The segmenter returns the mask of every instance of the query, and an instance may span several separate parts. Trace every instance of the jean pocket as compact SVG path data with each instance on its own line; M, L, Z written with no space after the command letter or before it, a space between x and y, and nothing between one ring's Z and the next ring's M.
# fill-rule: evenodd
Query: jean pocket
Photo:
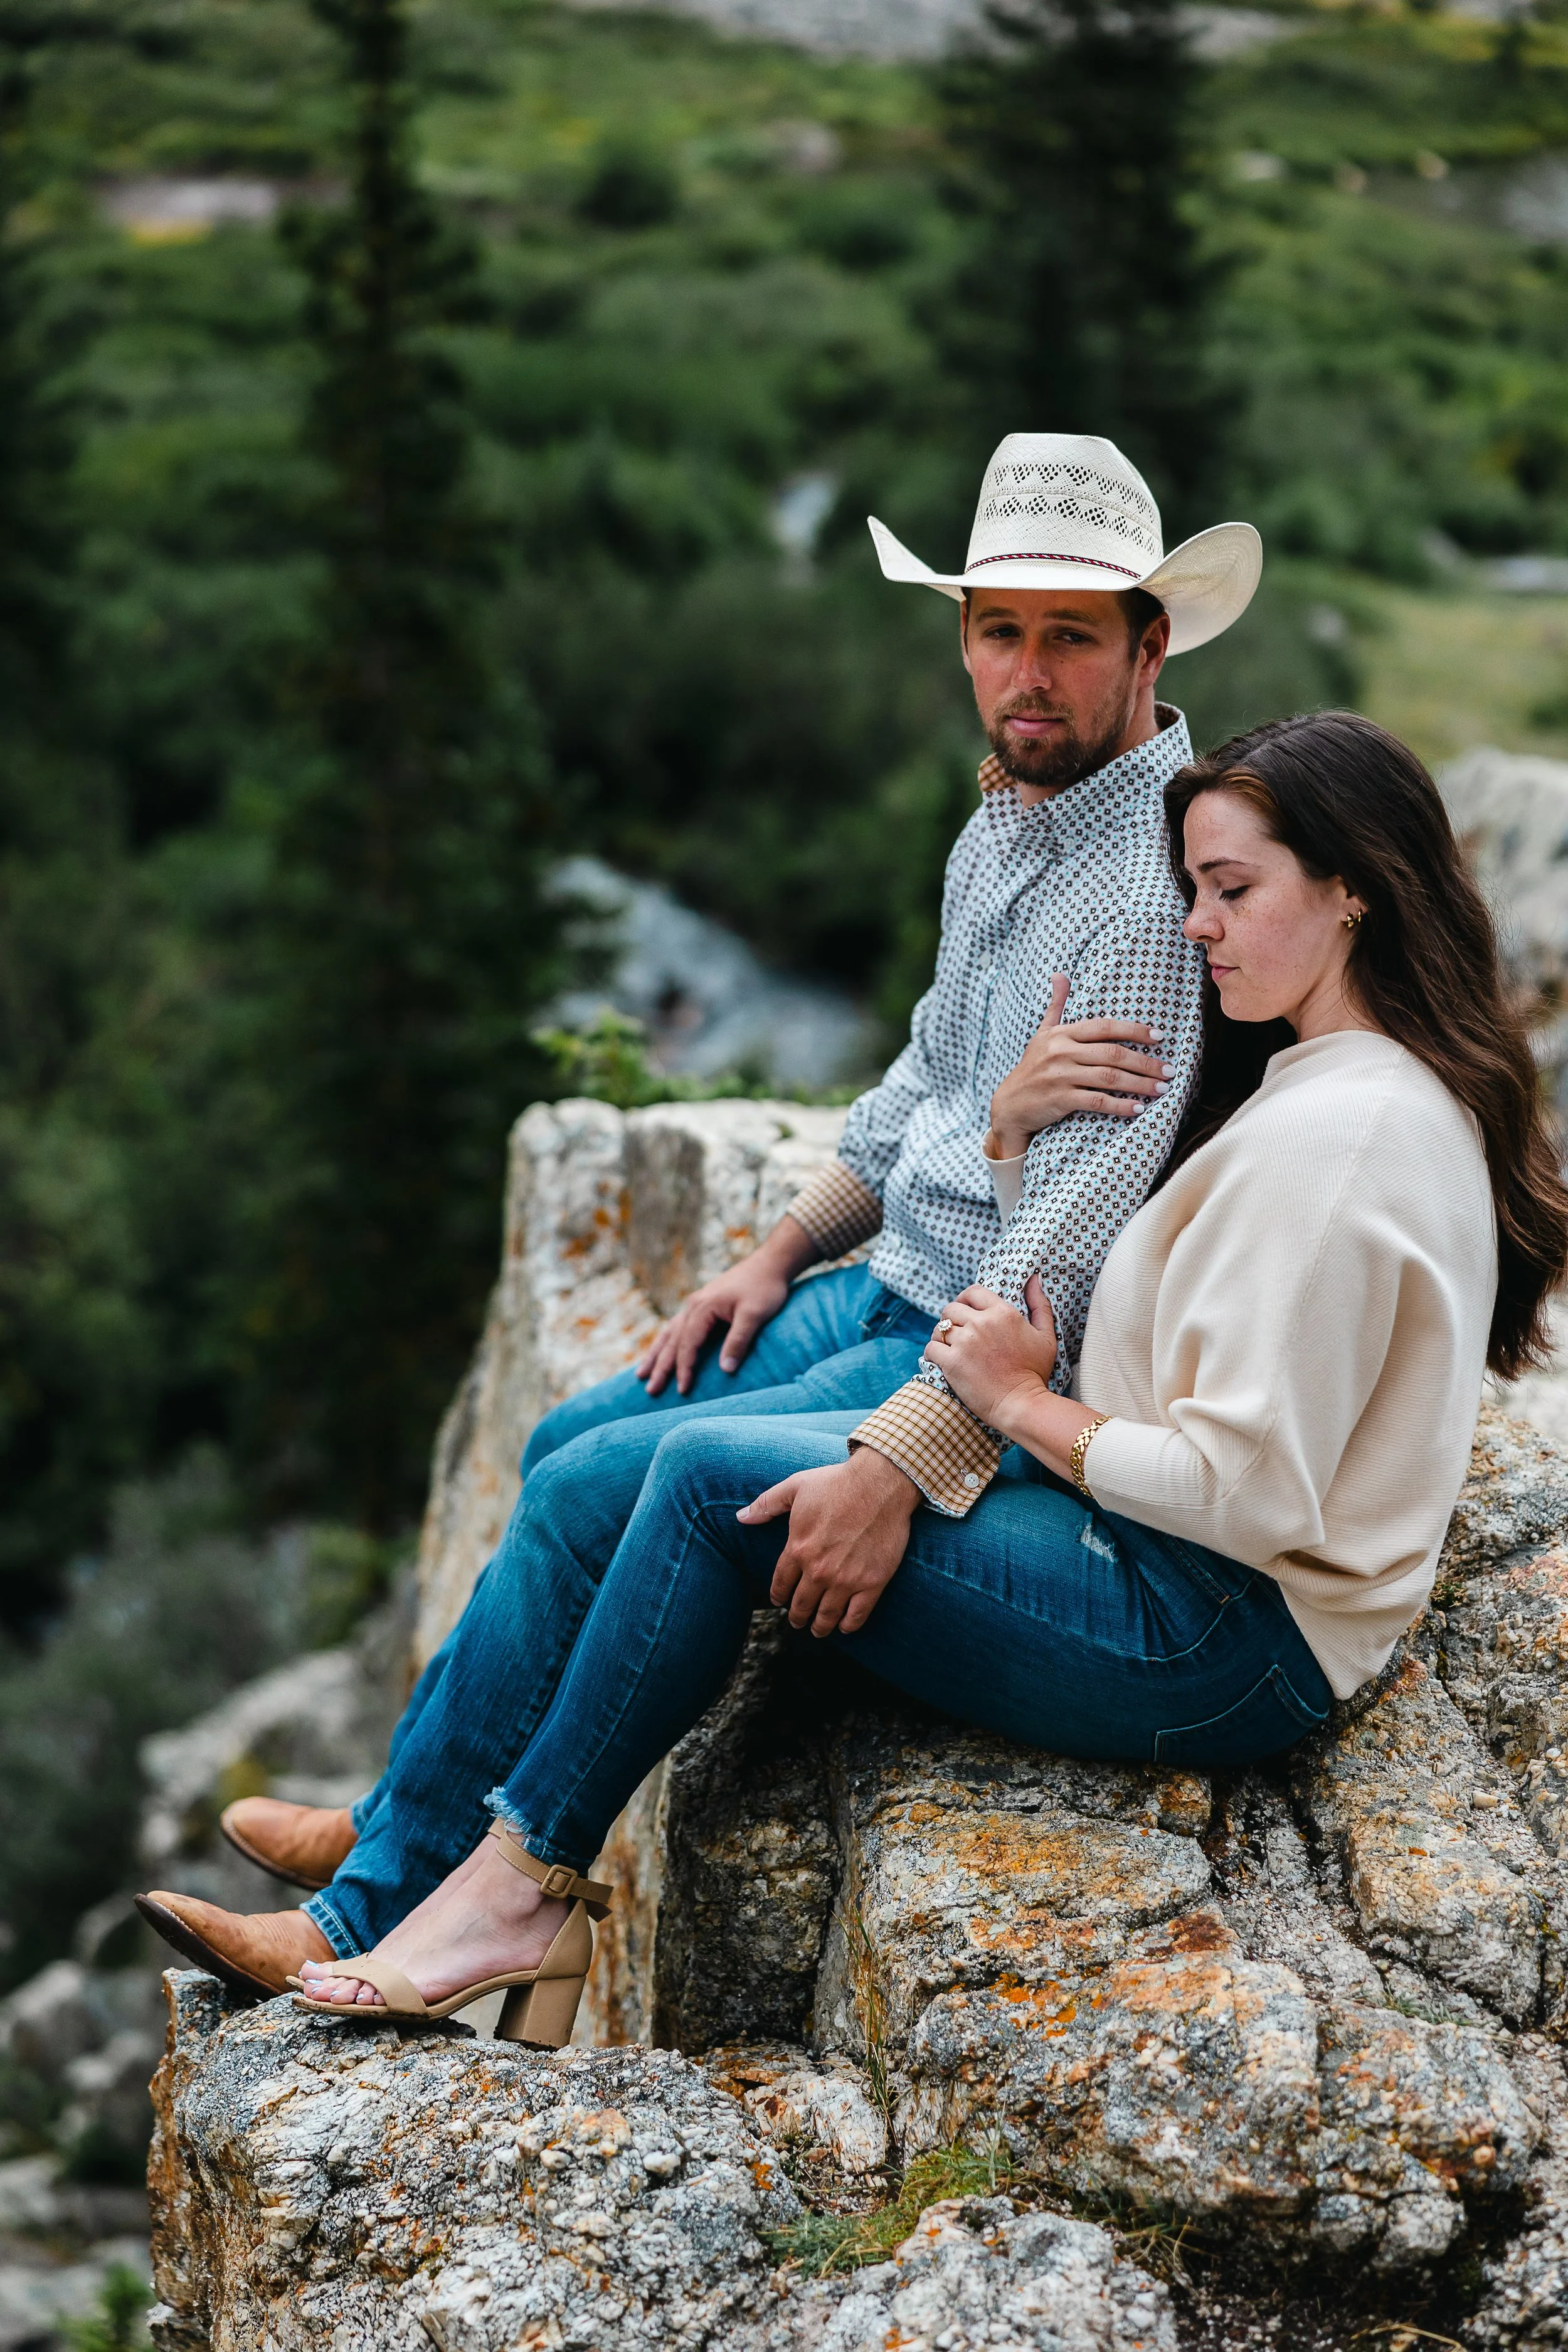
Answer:
M1213 1717L1158 1731L1153 1740L1153 1761L1205 1769L1245 1766L1286 1748L1327 1720L1327 1710L1316 1711L1302 1699L1280 1667L1273 1664L1240 1702Z

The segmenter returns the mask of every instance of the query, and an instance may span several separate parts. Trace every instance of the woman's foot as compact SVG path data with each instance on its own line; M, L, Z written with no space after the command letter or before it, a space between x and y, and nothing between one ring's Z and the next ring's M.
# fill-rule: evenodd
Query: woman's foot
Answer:
M507 1862L489 1837L374 1948L375 1957L390 1961L409 1979L427 2003L444 2000L485 1979L533 1969L541 1963L572 1908L567 1899L545 1897L538 1885ZM303 1990L313 1999L369 2007L385 2006L380 1991L360 1979L326 1974L322 1963L308 1962L299 1970Z

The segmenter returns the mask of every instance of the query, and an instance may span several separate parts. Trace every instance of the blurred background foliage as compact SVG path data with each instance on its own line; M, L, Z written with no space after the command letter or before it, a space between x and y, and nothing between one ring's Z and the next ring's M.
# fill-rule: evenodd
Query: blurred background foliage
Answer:
M598 1056L632 1100L652 1082L621 1039L551 1055L531 1041L563 971L542 868L582 848L668 885L783 965L850 989L896 1037L931 970L942 863L973 802L976 740L948 602L885 587L863 527L868 510L942 563L960 559L984 454L1018 425L1110 430L1151 475L1175 533L1238 512L1264 530L1267 583L1241 625L1167 673L1201 742L1288 709L1355 699L1442 753L1454 726L1527 748L1568 749L1559 625L1487 586L1489 559L1568 550L1568 241L1530 211L1531 179L1568 150L1568 30L1546 10L1498 24L1412 8L1282 7L1269 37L1194 57L1170 0L1006 2L991 51L935 68L827 59L658 16L478 0L0 0L0 1621L8 1733L0 1906L34 1963L86 1885L48 1857L135 1743L327 1622L268 1594L283 1519L384 1562L418 1512L436 1418L471 1344L491 1269L506 1125ZM218 180L256 216L211 226L157 209L169 183ZM46 1721L82 1690L66 1755Z

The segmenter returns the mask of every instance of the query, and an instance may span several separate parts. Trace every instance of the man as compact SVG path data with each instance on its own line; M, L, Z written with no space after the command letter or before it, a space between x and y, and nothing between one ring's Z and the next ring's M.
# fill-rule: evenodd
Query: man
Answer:
M962 604L961 649L992 750L980 772L982 800L949 860L938 968L902 1055L849 1112L836 1163L806 1185L759 1250L688 1300L637 1367L560 1406L536 1429L524 1457L524 1495L484 1580L486 1610L515 1587L537 1670L529 1695L489 1687L471 1609L427 1669L395 1735L387 1775L351 1815L245 1800L224 1817L232 1842L275 1874L319 1890L304 1912L237 1916L173 1894L140 1898L147 1916L179 1948L253 1995L275 1992L300 1964L367 1952L469 1852L486 1823L487 1780L500 1782L540 1720L672 1414L847 1412L856 1421L847 1459L799 1480L773 1597L818 1635L858 1630L897 1567L917 1507L963 1515L996 1472L1002 1446L920 1359L942 1303L976 1280L1020 1307L1030 1276L1041 1278L1061 1344L1054 1386L1068 1385L1093 1284L1112 1241L1141 1203L1167 1156L1197 1072L1203 982L1164 851L1162 788L1192 754L1184 719L1154 697L1165 656L1204 643L1240 615L1258 583L1261 548L1249 525L1220 524L1163 558L1157 508L1136 469L1106 440L1015 434L990 461L963 574L938 576L871 521L884 574L950 593ZM1074 1081L1070 1115L1042 1128L1028 1108L1043 1074ZM1003 1228L987 1160L1022 1160L1020 1198ZM876 1235L870 1260L800 1285L801 1273Z

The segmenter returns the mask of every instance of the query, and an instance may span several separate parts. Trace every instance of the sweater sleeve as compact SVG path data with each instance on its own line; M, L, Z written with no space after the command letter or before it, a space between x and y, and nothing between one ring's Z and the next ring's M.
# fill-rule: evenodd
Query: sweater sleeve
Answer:
M1385 1364L1401 1318L1421 1318L1420 1290L1441 1287L1442 1276L1401 1226L1394 1187L1363 1181L1370 1145L1365 1137L1352 1156L1302 1154L1293 1165L1277 1161L1267 1194L1244 1186L1214 1197L1173 1252L1159 1293L1160 1360L1180 1368L1181 1392L1160 1401L1170 1425L1150 1425L1114 1416L1097 1432L1086 1454L1085 1479L1100 1506L1255 1567L1321 1543L1322 1502Z

